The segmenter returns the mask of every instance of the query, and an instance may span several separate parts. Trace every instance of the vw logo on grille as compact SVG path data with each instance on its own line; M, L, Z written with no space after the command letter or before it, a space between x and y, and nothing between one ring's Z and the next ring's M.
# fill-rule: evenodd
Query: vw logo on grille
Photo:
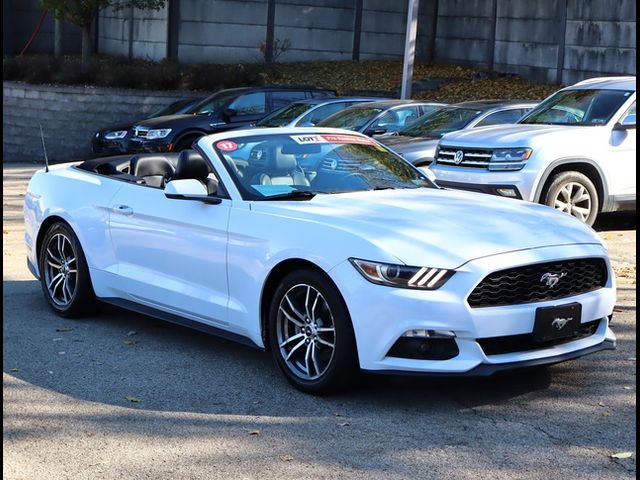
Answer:
M455 152L454 158L454 162L457 166L458 165L464 160L464 152L460 150L459 150Z
M545 272L540 278L540 282L545 284L547 287L552 288L556 286L559 282L561 278L565 277L567 275L566 271L559 274L549 272Z

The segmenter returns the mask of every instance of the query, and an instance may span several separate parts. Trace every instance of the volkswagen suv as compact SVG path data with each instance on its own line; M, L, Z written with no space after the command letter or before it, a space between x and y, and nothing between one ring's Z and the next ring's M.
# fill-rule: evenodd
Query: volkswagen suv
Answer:
M589 225L593 224L599 212L636 209L636 77L628 76L595 78L583 81L559 91L549 97L515 124L480 128L445 134L438 145L434 162L430 166L439 186L481 192L545 204L574 216Z

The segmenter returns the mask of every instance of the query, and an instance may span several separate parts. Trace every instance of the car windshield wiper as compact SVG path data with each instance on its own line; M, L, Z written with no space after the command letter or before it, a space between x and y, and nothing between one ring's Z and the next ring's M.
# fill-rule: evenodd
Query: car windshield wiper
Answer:
M304 190L296 190L290 192L268 196L266 196L258 200L268 200L309 200L313 198L317 195L317 192L310 191Z

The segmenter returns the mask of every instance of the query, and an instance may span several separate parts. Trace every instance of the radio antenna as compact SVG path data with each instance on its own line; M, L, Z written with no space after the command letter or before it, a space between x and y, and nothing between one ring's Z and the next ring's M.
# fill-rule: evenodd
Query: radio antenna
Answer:
M45 172L49 172L49 163L45 144L42 126L40 123L40 127L41 139L44 153L45 161Z

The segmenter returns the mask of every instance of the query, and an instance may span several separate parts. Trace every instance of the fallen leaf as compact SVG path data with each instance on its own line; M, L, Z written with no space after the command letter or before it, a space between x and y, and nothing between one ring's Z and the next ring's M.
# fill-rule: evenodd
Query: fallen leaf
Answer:
M9 234L9 231L8 230L4 230L3 228L3 233L4 235Z
M343 415L339 413L335 413L336 418L337 417L341 417Z
M636 361L636 357L628 357L627 360L634 361Z
M611 458L618 459L622 459L631 458L633 454L632 452L626 451L627 452L622 452L611 454Z
M132 336L137 334L137 332L135 331L129 331L127 334L127 336Z
M256 436L260 434L261 433L260 430L250 430L249 433L250 436Z
M606 405L602 402L598 402L598 405L602 407L606 407Z
M348 422L342 422L344 423L340 423L339 426L343 427L352 425Z
M610 413L608 412L604 412L600 415L606 417L610 416Z
M18 368L11 368L10 371L13 372L17 372L21 370Z
M292 461L293 459L293 457L289 455L282 455L278 458L283 461Z
M627 390L631 390L633 388L630 386L623 386L623 389Z
M73 330L73 328L63 327L59 328L56 328L56 332L69 332Z
M134 345L138 343L138 341L132 340L125 340L123 343L126 345Z
M138 398L134 396L126 396L125 399L133 403L138 403L142 401Z

